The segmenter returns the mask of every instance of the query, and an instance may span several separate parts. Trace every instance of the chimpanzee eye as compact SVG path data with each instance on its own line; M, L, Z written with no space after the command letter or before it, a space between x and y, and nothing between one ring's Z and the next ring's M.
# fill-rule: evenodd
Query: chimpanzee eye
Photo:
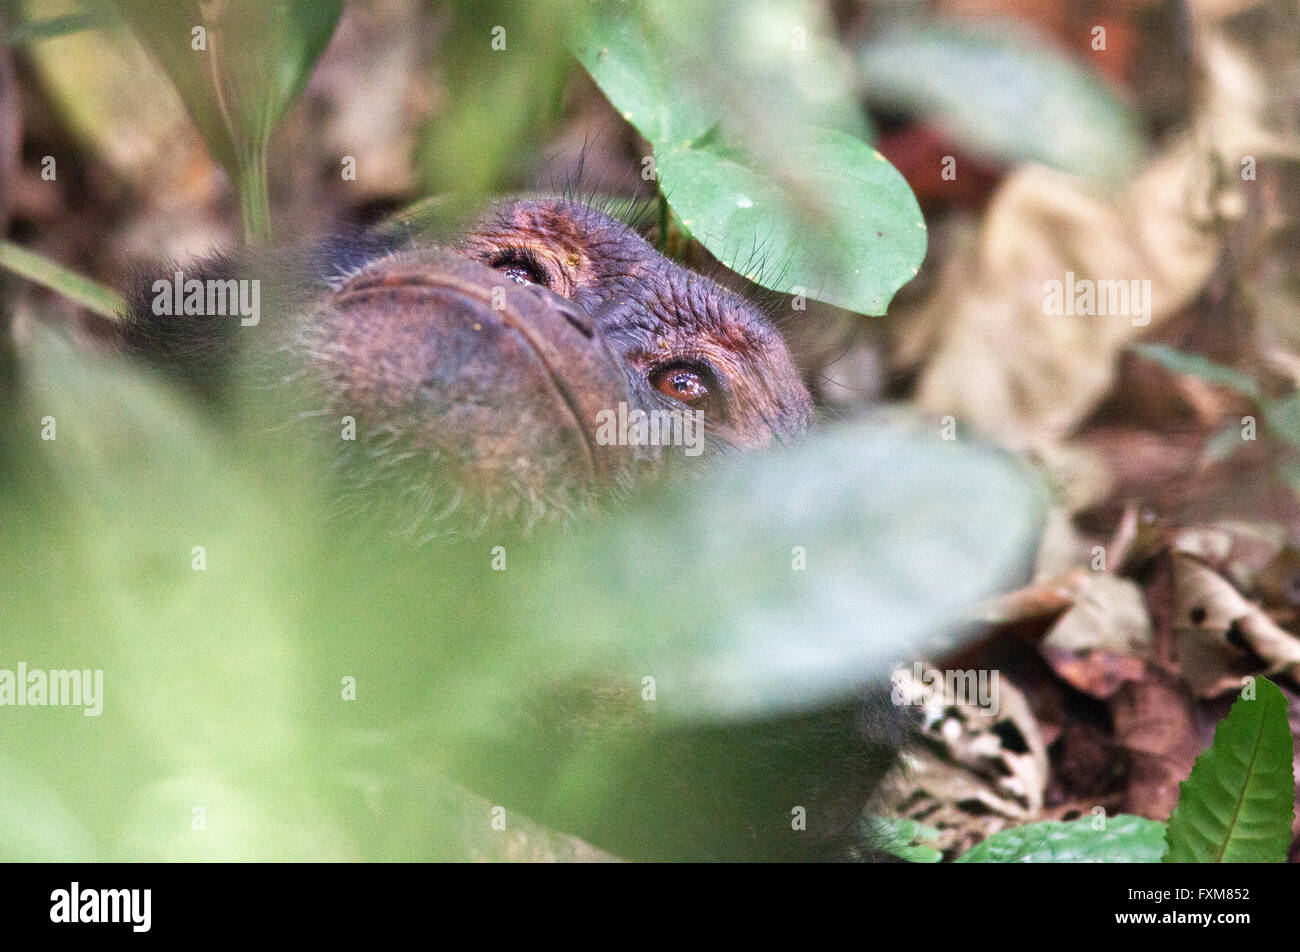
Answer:
M491 267L502 272L507 278L518 284L535 284L544 287L550 287L549 275L532 252L524 249L507 249L492 259Z
M702 407L708 400L712 393L712 382L709 374L701 368L678 364L659 370L651 375L650 381L654 387L667 396L693 407Z

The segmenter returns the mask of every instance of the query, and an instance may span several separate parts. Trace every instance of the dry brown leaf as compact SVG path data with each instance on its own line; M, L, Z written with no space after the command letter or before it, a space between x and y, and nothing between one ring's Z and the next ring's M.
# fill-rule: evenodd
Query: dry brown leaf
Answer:
M1179 785L1189 774L1196 757L1204 747L1197 725L1195 706L1184 685L1167 672L1151 666L1144 678L1128 683L1111 700L1116 743L1130 752L1130 772L1126 811L1162 821L1167 819L1178 799Z
M995 195L975 244L956 253L933 294L910 308L898 308L899 324L938 329L938 347L921 377L917 400L936 415L951 414L1013 446L1038 448L1062 440L1100 400L1112 383L1119 351L1148 330L1128 316L1063 316L1046 313L1044 302L1047 281L1064 281L1069 271L1080 279L1151 280L1151 326L1157 325L1192 299L1201 290L1218 257L1218 241L1203 225L1188 197L1206 186L1203 153L1192 139L1182 139L1150 163L1131 185L1116 195L1082 179L1035 165L1012 173Z
M1201 698L1214 697L1240 688L1243 677L1257 674L1284 675L1294 681L1300 668L1300 641L1275 624L1260 607L1249 601L1229 582L1194 556L1175 550L1172 554L1174 579L1174 630L1178 664L1184 679Z

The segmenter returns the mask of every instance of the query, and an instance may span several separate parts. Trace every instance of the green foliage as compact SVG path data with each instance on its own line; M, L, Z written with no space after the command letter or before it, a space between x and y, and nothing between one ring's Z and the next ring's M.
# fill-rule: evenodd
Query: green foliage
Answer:
M22 343L14 398L0 431L0 605L8 663L105 671L104 713L30 707L0 719L0 859L428 859L440 824L461 822L466 804L432 791L443 771L479 757L484 739L530 736L530 718L549 713L555 687L595 678L636 695L645 674L657 679L657 717L694 724L777 714L840 698L897 660L948 649L962 608L1005 583L1038 537L1044 490L1008 457L884 418L829 429L801 448L724 461L706 482L645 490L635 506L533 541L509 540L510 571L487 570L489 542L413 549L331 519L338 486L285 432L286 405L260 391L244 397L239 424L222 431L161 382L38 333ZM697 2L671 9L655 0L639 6L602 5L576 48L602 89L654 146L663 194L704 245L761 283L879 314L924 257L925 229L907 183L865 143L871 132L853 97L849 66L811 4ZM213 152L239 181L248 239L268 239L266 144L329 40L342 2L232 0L206 17L197 0L90 0L97 13L122 18L167 71ZM445 68L453 105L426 130L421 158L430 184L474 193L497 188L512 152L553 104L565 73L563 37L585 22L571 4L455 4ZM566 751L559 781L607 812L638 749L612 744ZM8 247L1 263L106 314L121 306L114 296ZM929 848L907 842L928 831L897 827L896 849L932 860ZM341 677L356 677L360 701L340 700ZM207 51L192 49L194 27L205 26ZM46 418L57 422L57 439L39 439ZM510 56L490 45L499 23ZM745 254L767 261L766 274L744 264Z
M497 582L503 586L471 622L478 636L475 680L481 683L498 670L639 677L653 673L658 684L658 717L703 720L769 715L840 698L869 676L885 678L898 658L924 656L948 646L953 624L965 607L1005 582L1008 572L1038 539L1044 491L1009 455L941 440L926 427L870 419L825 430L797 452L758 454L735 460L698 485L642 492L639 505L560 538L539 541L526 571ZM553 611L561 592L564 612Z
M1141 131L1134 113L1093 72L1054 50L1050 44L1027 33L1023 24L953 21L941 23L901 23L872 37L857 56L865 96L880 106L913 111L939 124L958 142L975 153L1003 162L1039 161L1075 173L1111 181L1124 180L1140 162L1143 149Z
M1293 773L1293 741L1288 721L1288 700L1272 682L1262 678L1254 681L1255 696L1240 698L1216 729L1213 744L1197 760L1189 778L1180 785L1180 799L1167 824L1132 816L1108 817L1103 830L1094 829L1094 818L1086 817L1067 823L1051 821L1025 825L998 833L958 858L959 862L1285 862L1291 838L1295 785Z
M1094 817L1083 817L1070 822L1046 821L1004 830L979 844L955 860L960 863L991 862L996 863L1031 862L1158 863L1164 850L1164 824L1136 816L1122 814L1106 818L1104 828L1096 829Z
M841 691L941 637L960 604L1000 585L1035 539L1041 492L1008 458L875 422L827 433L794 454L775 452L726 462L707 482L658 490L606 519L530 542L507 540L509 571L490 571L492 540L414 548L328 518L338 489L281 428L252 424L285 416L284 394L251 397L241 438L214 428L160 382L39 333L21 350L21 386L1 448L0 613L6 624L4 667L103 669L104 713L87 718L77 708L7 708L0 729L4 774L31 780L0 787L0 827L26 829L24 837L0 836L4 858L199 859L412 858L434 856L438 825L457 813L437 799L439 773L480 756L484 740L530 730L524 712L553 713L551 688L596 674L638 701L641 676L657 677L659 716L694 721L785 710ZM558 752L559 779L604 811L619 797L617 778L637 757L615 740L610 746ZM358 701L339 699L343 676L357 678ZM790 564L795 545L807 547L808 572ZM192 829L191 810L206 809L207 830ZM57 439L39 438L46 416L57 423ZM194 546L205 547L206 568L193 569Z
M1230 388L1256 402L1271 433L1292 447L1300 448L1300 391L1277 397L1267 397L1259 383L1250 375L1210 360L1201 355L1182 352L1163 344L1141 344L1134 347L1135 352L1162 365L1173 372L1194 376L1213 384ZM1242 445L1239 426L1232 424L1212 436L1206 454L1214 460L1225 460ZM1294 487L1300 486L1293 467L1284 466L1279 470L1284 479Z
M520 152L527 152L529 140L538 138L537 129L556 112L563 84L571 70L571 59L563 41L587 15L583 5L560 0L459 0L446 6L451 20L439 46L438 69L448 104L421 132L418 156L427 192L431 194L491 195L506 185Z
M942 851L925 844L941 835L939 830L908 819L878 817L864 818L864 839L877 849L908 862L917 863L936 863L942 861Z
M1213 744L1197 760L1189 778L1180 785L1180 799L1168 823L1166 862L1285 862L1289 848L1294 807L1293 742L1287 716L1289 704L1282 692L1268 680L1261 678L1254 681L1255 697L1240 697L1216 729Z
M0 240L0 267L58 292L84 308L111 320L117 320L126 308L125 300L115 292L91 280L62 267L46 258L10 242Z
M33 43L103 26L106 21L101 15L89 12L80 12L41 20L30 21L18 24L6 33L0 33L0 43L10 46L18 46ZM4 5L0 3L0 26L4 25Z
M247 240L262 243L270 241L271 229L266 177L266 152L273 130L300 93L332 35L343 8L343 0L230 0L206 14L200 0L91 0L103 10L122 19L170 77L213 154L239 183Z
M1262 392L1257 382L1251 376L1235 369L1216 363L1201 355L1179 351L1165 344L1138 344L1133 347L1134 352L1161 365L1174 373L1194 376L1213 384L1227 387L1255 400L1261 399Z
M916 273L925 254L926 232L916 200L898 172L862 140L863 128L846 92L816 102L801 94L804 86L781 86L794 92L774 101L757 98L759 91L773 84L770 76L752 81L747 96L735 88L749 76L729 74L724 52L735 43L712 45L707 39L726 13L738 18L741 5L729 3L688 11L649 0L640 4L605 3L574 47L579 59L615 107L652 144L660 189L684 226L716 256L757 283L781 292L800 293L865 314L883 314L896 290ZM756 18L753 31L733 23L734 35L745 36L754 59L789 70L788 57L757 57L765 38L779 35L788 54L791 35L770 4L759 4L749 12ZM718 54L724 61L709 68L706 60Z

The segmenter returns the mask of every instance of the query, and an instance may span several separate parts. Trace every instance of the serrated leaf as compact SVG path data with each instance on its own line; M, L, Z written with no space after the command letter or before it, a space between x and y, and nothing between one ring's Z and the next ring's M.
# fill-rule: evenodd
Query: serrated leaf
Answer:
M953 21L897 25L872 38L860 51L857 59L865 97L879 106L913 111L941 125L956 141L977 154L1003 162L1038 161L1073 173L1122 182L1141 161L1143 144L1135 113L1087 67L1054 50L1050 43L1027 32L1023 23Z
M1293 741L1288 722L1288 700L1268 679L1257 678L1254 699L1239 698L1216 728L1213 744L1198 757L1189 778L1180 785L1180 798L1168 822L1166 862L1284 862L1289 848L1294 807Z
M1029 824L1001 831L954 860L959 863L1010 863L1014 862L1085 863L1158 863L1164 850L1165 824L1136 816L1122 814L1106 818L1104 829L1096 830L1094 817L1083 817L1070 822L1050 821Z

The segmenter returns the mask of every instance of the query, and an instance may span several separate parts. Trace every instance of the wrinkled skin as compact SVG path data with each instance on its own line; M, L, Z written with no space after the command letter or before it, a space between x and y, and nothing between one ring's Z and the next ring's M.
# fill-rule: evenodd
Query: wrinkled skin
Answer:
M497 204L456 247L467 255L522 280L538 283L573 301L597 317L602 331L625 363L637 405L669 407L690 395L673 386L671 371L680 367L701 381L705 394L687 403L704 411L707 428L714 441L749 450L805 434L812 421L812 402L797 373L781 336L751 304L713 281L666 260L633 230L595 210L566 201L518 201Z
M452 529L478 531L489 525L533 523L588 510L608 487L629 487L646 464L681 458L680 447L602 445L593 437L601 410L701 411L706 451L755 449L802 438L812 424L813 406L780 335L753 305L715 282L666 260L629 227L593 208L562 200L517 200L495 204L461 235L441 246L408 238L361 239L256 264L221 258L184 271L186 277L261 277L273 315L256 328L218 317L185 323L149 313L146 275L126 343L190 381L209 381L239 348L281 349L306 358L288 371L306 383L303 412L333 421L349 415L358 420L358 456L400 458L408 486L442 473L443 498L422 508L458 514ZM434 534L434 527L420 526L416 535Z
M195 276L264 274L278 293L266 326L240 328L237 321L184 321L155 317L142 305L132 317L126 343L191 382L211 381L239 350L278 355L271 380L290 381L302 394L301 414L333 428L342 416L356 417L359 439L340 448L373 487L372 470L398 471L420 500L419 511L401 516L412 523L448 513L471 535L489 525L536 531L546 521L599 507L611 486L633 495L639 480L668 462L689 463L674 447L604 445L595 437L597 416L624 403L643 410L702 410L708 452L750 450L798 441L812 424L813 406L780 335L754 306L719 284L665 259L630 228L592 208L561 200L516 200L495 204L459 236L442 243L390 239L337 242L311 254L260 265L220 259ZM624 857L656 859L844 859L861 857L856 819L869 792L893 761L901 733L896 714L875 697L851 698L838 707L755 723L663 730L628 708L628 693L580 683L537 703L534 729L502 741L462 767L459 779L495 801ZM600 749L621 794L616 813L579 795L555 796L570 755ZM807 832L791 830L793 806L807 809Z

